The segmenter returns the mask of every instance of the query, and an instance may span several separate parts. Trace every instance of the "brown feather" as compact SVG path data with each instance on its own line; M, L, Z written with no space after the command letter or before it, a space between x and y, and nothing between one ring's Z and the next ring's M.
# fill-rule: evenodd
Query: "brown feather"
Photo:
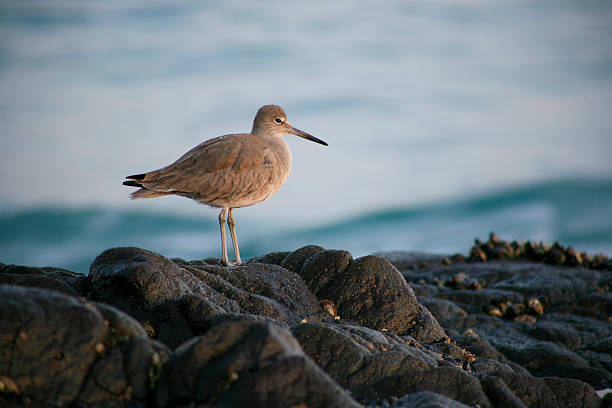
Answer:
M161 169L146 173L137 182L148 192L140 191L133 193L133 198L152 198L160 195L175 194L192 198L213 206L223 206L222 202L241 196L245 199L249 194L258 193L279 170L278 160L267 144L257 137L250 134L236 134L223 136L206 141L187 152L173 163Z
M130 198L133 199L149 198L153 198L161 196L168 195L172 194L173 193L168 193L162 192L152 191L145 188L139 188L141 189L135 191L130 194Z

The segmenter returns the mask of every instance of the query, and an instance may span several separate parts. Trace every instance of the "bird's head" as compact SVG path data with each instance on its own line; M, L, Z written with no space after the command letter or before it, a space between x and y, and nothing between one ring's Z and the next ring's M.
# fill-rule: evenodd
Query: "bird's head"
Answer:
M292 134L323 145L327 146L327 143L307 133L293 127L287 120L287 116L285 112L280 106L274 105L263 105L258 111L254 119L251 133L256 136L275 137L281 137L286 134Z

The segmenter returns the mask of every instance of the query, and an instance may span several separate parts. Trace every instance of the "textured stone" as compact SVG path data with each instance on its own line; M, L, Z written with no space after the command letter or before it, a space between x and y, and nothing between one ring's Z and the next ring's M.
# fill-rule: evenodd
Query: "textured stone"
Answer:
M6 388L0 395L0 405L11 406L25 399L37 404L56 406L88 406L97 404L120 405L131 399L147 399L159 373L159 368L167 360L169 351L159 343L149 340L138 322L114 308L46 290L0 285L0 316L1 320L0 343L0 381Z
M413 291L394 266L384 259L372 256L367 256L355 260L342 272L337 274L327 286L319 291L319 297L332 300L336 305L339 314L341 318L355 321L364 326L376 329L392 330L399 334L404 334L415 324L419 311L419 305Z
M306 356L295 339L289 331L268 322L241 321L216 325L203 336L195 338L179 347L165 369L156 390L156 405L161 406L175 405L187 403L210 404L216 402L222 406L250 406L255 407L304 405L310 407L358 407L357 403Z

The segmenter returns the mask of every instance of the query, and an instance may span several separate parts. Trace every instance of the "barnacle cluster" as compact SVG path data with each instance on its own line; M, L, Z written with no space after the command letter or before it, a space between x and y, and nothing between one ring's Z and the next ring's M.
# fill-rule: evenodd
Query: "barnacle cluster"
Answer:
M501 239L495 234L491 232L488 241L482 242L477 238L466 260L472 262L516 258L531 260L561 266L581 266L589 269L604 270L612 270L612 260L604 254L592 255L586 252L581 252L574 249L570 246L563 246L558 242L551 244L546 244L541 242L525 241L513 241L509 242ZM449 263L461 261L463 257L457 255L447 259Z

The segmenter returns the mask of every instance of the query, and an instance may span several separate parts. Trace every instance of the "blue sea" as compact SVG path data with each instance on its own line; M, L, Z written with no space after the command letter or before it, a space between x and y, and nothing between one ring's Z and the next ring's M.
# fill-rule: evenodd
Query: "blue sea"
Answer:
M276 251L290 251L310 243L328 248L346 249L356 256L391 250L419 250L442 254L467 253L475 238L486 240L492 230L505 239L528 239L547 242L559 241L580 250L612 254L612 179L606 180L577 180L552 182L496 192L491 194L443 203L405 208L391 208L317 226L294 228L290 225L269 227L251 222L239 226L240 247L244 258ZM43 266L52 265L86 273L94 257L107 248L118 246L137 246L158 252L166 256L191 260L220 256L219 226L215 219L132 210L115 210L99 208L70 209L49 207L22 211L12 211L0 217L0 258L2 262Z
M293 171L282 190L262 204L235 211L243 257L313 245L349 250L356 256L390 250L412 250L444 253L467 252L474 238L485 239L492 230L506 239L558 240L583 251L612 253L612 2L605 0L497 0L360 1L346 2L148 1L5 0L0 3L0 262L59 267L86 273L94 257L108 247L134 245L172 256L195 260L220 255L217 211L177 197L129 201L130 188L121 185L124 176L162 167L205 139L228 133L248 132L257 108L270 102L285 107L291 124L328 142L328 148L287 135L293 154Z

